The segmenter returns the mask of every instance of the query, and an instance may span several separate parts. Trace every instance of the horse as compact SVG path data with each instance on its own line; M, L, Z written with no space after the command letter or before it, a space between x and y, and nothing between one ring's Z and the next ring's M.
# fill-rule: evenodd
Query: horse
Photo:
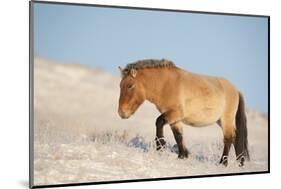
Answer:
M182 124L184 124L195 127L204 127L216 123L222 128L224 146L222 155L218 163L227 166L228 164L228 156L232 143L235 149L236 159L239 163L239 166L243 166L245 161L250 159L248 148L247 129L247 123L244 98L234 85L227 80L221 77L203 75L186 71L178 67L171 61L164 59L143 59L126 65L124 69L119 67L122 78L120 84L120 93L118 111L119 116L123 119L127 119L135 113L142 103L146 100L154 104L160 113L160 115L156 120L156 149L159 150L166 146L163 130L165 124L169 124L178 147L178 159L188 158L189 152L184 144Z

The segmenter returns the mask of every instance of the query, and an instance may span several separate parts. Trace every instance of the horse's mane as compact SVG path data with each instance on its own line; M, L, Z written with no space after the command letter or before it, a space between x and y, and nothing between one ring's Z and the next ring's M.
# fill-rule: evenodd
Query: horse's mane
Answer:
M171 61L164 59L158 60L160 59L144 59L146 60L141 60L131 63L127 64L126 66L122 71L122 75L125 76L129 73L131 69L136 69L136 70L148 68L157 68L172 67L176 67L176 65Z

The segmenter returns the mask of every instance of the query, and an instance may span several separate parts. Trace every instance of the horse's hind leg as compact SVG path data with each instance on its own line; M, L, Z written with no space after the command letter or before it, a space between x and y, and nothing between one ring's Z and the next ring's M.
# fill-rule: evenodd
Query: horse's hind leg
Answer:
M174 137L177 143L179 151L178 158L182 159L184 158L188 158L188 151L184 144L183 137L183 130L181 125L179 124L181 123L175 123L170 125L173 133L174 135Z
M229 116L226 120L226 118L221 119L220 122L218 122L222 128L224 137L224 146L223 153L222 155L219 163L224 165L225 166L229 165L228 164L228 158L229 152L235 136L235 130L233 124L233 120L229 119Z

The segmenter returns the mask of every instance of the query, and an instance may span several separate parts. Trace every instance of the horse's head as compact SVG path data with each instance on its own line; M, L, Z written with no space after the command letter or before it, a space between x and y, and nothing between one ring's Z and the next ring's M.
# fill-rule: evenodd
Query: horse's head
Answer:
M130 117L138 108L144 101L145 99L144 90L143 86L139 80L139 78L137 75L137 69L123 70L119 67L120 70L122 75L122 79L120 83L120 90L119 105L118 112L120 116L122 119L126 119Z

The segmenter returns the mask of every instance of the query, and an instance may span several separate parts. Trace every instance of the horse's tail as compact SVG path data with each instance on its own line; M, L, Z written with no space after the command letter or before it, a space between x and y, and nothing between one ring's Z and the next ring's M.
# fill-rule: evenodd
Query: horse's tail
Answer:
M236 115L236 133L235 142L234 147L235 145L236 156L238 160L244 157L248 160L250 160L250 158L248 148L248 137L247 124L247 120L246 116L244 99L241 93L239 91L239 102L238 109Z

